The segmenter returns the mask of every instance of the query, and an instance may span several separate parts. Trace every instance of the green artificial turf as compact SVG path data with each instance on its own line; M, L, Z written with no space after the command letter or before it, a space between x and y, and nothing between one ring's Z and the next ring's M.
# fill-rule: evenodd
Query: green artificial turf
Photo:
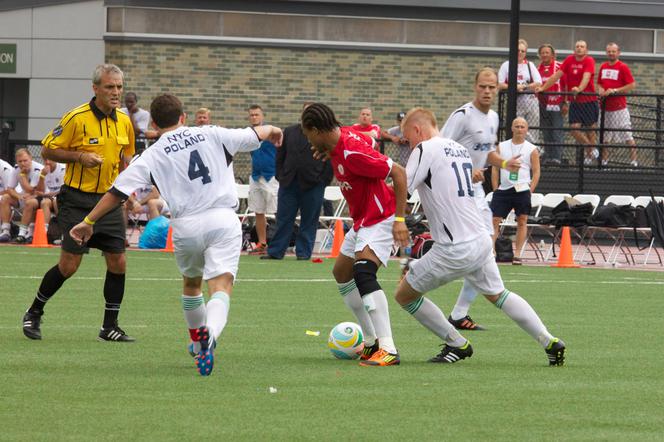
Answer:
M474 357L449 366L425 362L439 351L439 341L392 301L400 269L395 261L378 276L389 298L394 337L402 358L402 366L381 368L358 367L357 361L336 361L326 348L327 333L336 323L354 319L343 303L331 275L332 259L319 264L287 258L282 261L262 261L255 257L242 257L228 322L218 346L214 371L208 379L198 375L186 348L188 337L180 305L181 283L172 255L158 252L129 252L126 291L119 324L139 341L130 345L96 341L103 310L104 259L95 251L85 258L79 271L46 306L41 341L30 341L21 334L21 319L47 269L56 263L59 250L1 247L0 252L0 440L417 440L661 440L664 430L664 361L661 336L664 329L664 273L597 269L553 269L546 267L500 267L507 287L528 299L553 334L565 340L569 349L565 367L549 367L543 349L491 304L479 298L470 311L474 319L489 328L487 332L465 332L475 348ZM462 283L456 282L428 294L448 315ZM306 335L305 330L320 331L319 337Z

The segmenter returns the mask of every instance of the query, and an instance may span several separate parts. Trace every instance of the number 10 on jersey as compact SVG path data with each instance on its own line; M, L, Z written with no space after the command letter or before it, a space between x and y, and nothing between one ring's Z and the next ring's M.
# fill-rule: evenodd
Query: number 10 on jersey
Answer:
M469 196L474 197L474 192L472 188L472 163L462 163L461 167L464 175L465 181L467 188L467 192ZM464 197L465 193L463 187L461 176L462 173L459 170L458 163L452 163L451 165L454 170L456 176L458 187L458 197Z

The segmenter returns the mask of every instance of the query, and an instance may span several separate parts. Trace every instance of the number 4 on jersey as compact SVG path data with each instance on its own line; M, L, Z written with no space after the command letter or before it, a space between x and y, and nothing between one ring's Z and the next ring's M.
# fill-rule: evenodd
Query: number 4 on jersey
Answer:
M211 182L211 178L209 174L209 169L203 162L202 158L197 150L192 150L190 154L189 164L188 171L188 176L192 181L200 177L202 178L202 183L207 184Z

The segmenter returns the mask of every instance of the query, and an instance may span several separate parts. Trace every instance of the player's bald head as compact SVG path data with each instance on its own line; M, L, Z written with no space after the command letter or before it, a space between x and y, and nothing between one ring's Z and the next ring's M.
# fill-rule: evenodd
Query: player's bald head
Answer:
M521 125L527 127L529 126L527 121L525 118L521 117L517 117L513 120L512 125L512 127L514 127L518 125Z

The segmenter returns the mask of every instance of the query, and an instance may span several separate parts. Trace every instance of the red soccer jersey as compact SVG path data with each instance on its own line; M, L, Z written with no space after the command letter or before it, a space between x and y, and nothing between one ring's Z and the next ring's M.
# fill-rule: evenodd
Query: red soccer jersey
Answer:
M381 135L381 129L379 125L373 124L365 126L358 123L355 124L351 126L351 130L352 129L357 132L368 132L375 131L376 135L376 139L380 139Z
M634 79L628 66L619 59L614 65L610 65L608 61L601 65L598 76L598 85L605 89L616 89L634 82ZM605 103L605 111L614 111L624 109L627 105L625 96L607 96Z
M546 66L542 63L538 66L538 70L542 79L542 83L546 82L553 74L561 69L561 62L555 61ZM547 106L558 106L558 110L565 100L563 95L550 95L548 94L539 96L541 103ZM565 79L565 75L564 75L546 91L550 93L554 92L565 91L567 90Z
M582 92L591 93L595 93L594 83L595 61L591 56L585 56L582 60L578 61L574 55L569 55L564 61L561 66L561 70L565 73L568 90L569 90L580 85L584 73L587 72L591 73L588 83ZM598 96L594 95L578 95L573 101L580 103L596 101Z
M350 214L354 222L353 229L356 231L363 227L374 225L395 214L395 197L393 189L386 184L385 180L392 168L392 160L374 149L374 140L364 134L358 133L347 127L342 127L340 139L330 157L335 177L339 181L341 190L348 204Z

